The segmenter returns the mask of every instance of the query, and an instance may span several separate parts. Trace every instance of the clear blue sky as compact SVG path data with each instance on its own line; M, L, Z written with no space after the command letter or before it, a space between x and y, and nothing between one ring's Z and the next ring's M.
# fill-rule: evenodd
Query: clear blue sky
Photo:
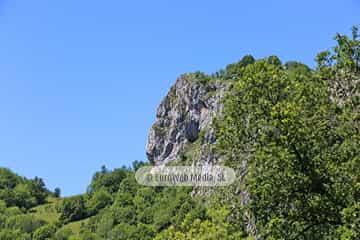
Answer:
M206 0L158 1L154 0L110 1L61 0L57 1L0 0L0 166L7 167L22 175L30 178L37 176L43 177L50 189L60 186L65 195L84 192L94 172L104 164L110 168L128 165L134 160L145 160L145 147L148 131L154 119L157 106L179 74L198 70L213 72L249 53L258 58L273 54L280 56L283 61L298 60L313 65L313 59L316 53L333 45L333 37L336 32L349 33L350 26L360 23L360 2L356 0L308 0L296 1L282 0L244 1L232 0L212 1Z

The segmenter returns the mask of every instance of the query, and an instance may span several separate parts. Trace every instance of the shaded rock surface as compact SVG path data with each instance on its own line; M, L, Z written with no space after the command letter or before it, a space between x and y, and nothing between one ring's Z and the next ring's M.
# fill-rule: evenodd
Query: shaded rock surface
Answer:
M186 146L198 140L203 132L203 146L213 143L216 139L210 126L215 115L221 111L222 105L221 101L226 91L228 84L221 81L214 80L208 81L200 78L194 74L184 74L179 77L157 109L156 120L150 131L147 144L146 151L149 161L156 165L164 164L178 159L184 153ZM213 156L205 153L198 156L202 159L192 159L196 161L202 160L211 163Z

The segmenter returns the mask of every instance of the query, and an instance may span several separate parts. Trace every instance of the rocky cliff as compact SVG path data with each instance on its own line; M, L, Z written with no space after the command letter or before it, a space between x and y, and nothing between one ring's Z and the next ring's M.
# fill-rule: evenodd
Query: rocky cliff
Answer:
M197 154L188 155L190 162L215 162L214 156L210 154L209 147L215 141L215 137L211 125L213 118L221 111L222 105L222 99L226 91L228 86L225 82L210 78L202 74L184 74L179 77L157 109L156 120L150 131L146 150L149 161L156 165L166 164L184 157L191 147L196 143L196 148Z
M167 164L176 161L182 161L185 156L187 164L215 164L220 161L219 156L211 149L216 140L212 124L214 117L221 113L223 105L223 98L228 91L230 86L229 82L208 78L204 78L204 75L194 74L184 74L179 77L157 109L156 120L151 129L149 134L146 152L150 162L156 165ZM246 227L247 231L252 235L256 235L256 229L250 216L245 215ZM242 198L241 204L246 205L248 197L247 191L234 186L234 192ZM212 190L208 189L194 188L193 194L205 196L211 194ZM239 172L240 182L246 169L245 161Z

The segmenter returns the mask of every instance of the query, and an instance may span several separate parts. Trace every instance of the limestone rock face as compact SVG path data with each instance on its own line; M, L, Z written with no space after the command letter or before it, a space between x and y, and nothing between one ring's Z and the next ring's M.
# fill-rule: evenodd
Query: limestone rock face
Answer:
M207 81L203 79L195 74L184 74L179 77L157 109L156 120L150 131L146 151L149 161L156 165L165 164L172 161L177 160L184 151L186 146L198 140L201 134L203 134L203 145L214 143L215 139L211 126L214 116L220 112L222 107L222 99L227 89L228 84L220 81L215 80ZM206 161L210 161L211 155L201 154L200 158Z
M222 162L220 157L216 152L212 151L212 147L216 140L212 124L214 117L221 114L223 106L222 101L230 86L230 82L212 80L210 81L199 78L196 74L184 74L179 77L157 109L156 120L151 129L149 134L146 152L150 162L156 165L162 165L181 159L184 154L187 155L191 151L189 162L193 165L214 165ZM256 228L250 215L245 214L244 217L248 233L253 236L256 236ZM198 188L194 187L191 195L209 196L213 193L213 189L207 188ZM237 189L235 193L242 198L242 205L246 205L249 198L249 193L245 190L238 189L238 185L233 185ZM239 171L239 183L243 179L247 166L246 161L244 161Z

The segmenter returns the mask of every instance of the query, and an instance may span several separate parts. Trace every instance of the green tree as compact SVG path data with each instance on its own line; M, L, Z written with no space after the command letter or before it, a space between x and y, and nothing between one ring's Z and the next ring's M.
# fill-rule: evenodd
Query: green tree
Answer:
M318 75L329 82L329 88L331 91L331 97L338 105L351 105L351 108L358 108L360 95L359 93L360 85L360 40L357 26L352 27L352 36L350 37L338 33L335 38L337 44L332 51L324 51L318 54L316 58L317 64Z
M56 226L49 224L48 224L39 228L34 232L33 236L33 240L45 240L52 239L56 231Z
M219 146L226 155L230 165L237 168L245 163L247 167L247 174L245 180L246 188L250 194L250 199L247 208L255 221L259 234L266 239L308 239L312 237L319 239L335 236L335 229L342 224L341 211L354 201L355 192L351 173L348 168L349 162L354 161L360 154L359 138L356 129L352 123L352 116L345 110L341 110L331 102L326 82L314 76L300 75L291 76L279 66L261 60L245 68L241 81L234 83L232 90L225 103L224 118L218 127Z
M61 197L61 189L57 187L57 188L54 189L54 197L59 198Z
M230 240L237 240L246 239L246 235L241 228L234 228L229 220L230 218L230 212L227 206L218 206L207 209L207 217L203 219L196 218L189 221L188 217L185 218L180 228L175 226L171 226L156 236L155 240L168 240L172 239L187 240L197 239L202 240L215 240L219 239Z
M88 211L90 215L94 215L98 213L101 209L109 205L111 205L112 201L112 197L110 193L104 188L102 188L92 193L91 197L86 201Z
M344 240L355 240L360 238L360 204L356 202L356 204L352 206L347 208L342 211L343 223L339 228L338 230L339 234L339 239Z
M254 63L255 62L255 58L251 55L245 55L239 62L232 64L230 64L226 67L224 79L238 79L242 74L244 68L249 65Z
M128 170L123 168L117 169L116 169L112 171L107 170L106 167L103 166L101 171L96 173L95 174L89 187L88 191L90 192L95 191L102 188L106 188L108 192L112 194L113 193L117 192L122 181L127 175Z
M73 221L80 220L85 218L88 216L87 209L86 209L84 196L79 195L81 196L77 196L69 198L64 199L62 203L59 208L60 216L60 221L67 223Z
M282 63L279 57L278 57L274 55L270 56L267 58L268 63L273 65L280 66L282 65Z

